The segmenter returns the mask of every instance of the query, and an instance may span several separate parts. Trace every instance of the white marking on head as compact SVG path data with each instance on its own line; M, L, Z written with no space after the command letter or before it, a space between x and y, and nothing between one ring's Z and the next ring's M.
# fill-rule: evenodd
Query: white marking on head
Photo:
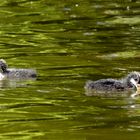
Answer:
M138 88L137 85L136 81L132 78L131 77L130 81L136 88L137 89Z

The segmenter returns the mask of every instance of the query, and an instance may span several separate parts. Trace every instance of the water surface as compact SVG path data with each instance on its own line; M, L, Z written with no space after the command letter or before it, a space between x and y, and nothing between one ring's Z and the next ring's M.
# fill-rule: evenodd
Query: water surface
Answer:
M27 0L20 0L12 1L10 0L0 1L0 57L7 61L9 67L24 68L36 68L38 75L37 80L19 81L0 81L0 138L8 140L15 139L31 139L42 140L47 139L66 140L82 140L101 139L105 140L112 139L116 140L121 139L139 139L140 121L140 98L122 97L87 97L84 93L84 85L87 80L96 80L102 78L120 78L132 71L140 71L140 50L140 20L139 16L140 10L140 2L137 0L115 1L94 1L90 0L84 1L80 0L76 1L55 1L35 0L31 1Z

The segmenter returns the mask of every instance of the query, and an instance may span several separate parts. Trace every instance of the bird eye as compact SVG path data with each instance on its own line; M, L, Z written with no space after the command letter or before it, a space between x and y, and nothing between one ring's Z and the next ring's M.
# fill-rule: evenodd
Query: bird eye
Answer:
M138 82L139 82L139 79L138 78L134 78L135 81Z

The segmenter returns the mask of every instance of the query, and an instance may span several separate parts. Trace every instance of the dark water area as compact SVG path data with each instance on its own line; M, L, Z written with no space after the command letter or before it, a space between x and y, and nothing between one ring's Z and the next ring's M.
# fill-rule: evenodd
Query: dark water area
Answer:
M38 75L36 80L19 81L9 80L0 81L0 139L7 140L28 140L32 139L39 140L51 139L62 140L90 140L94 139L111 140L139 139L140 133L140 97L135 98L129 97L89 97L84 94L84 85L87 80L96 80L102 78L120 78L132 71L140 71L140 1L136 0L96 1L88 0L68 1L24 0L5 0L0 2L0 57L6 60L9 67L20 68L36 68Z

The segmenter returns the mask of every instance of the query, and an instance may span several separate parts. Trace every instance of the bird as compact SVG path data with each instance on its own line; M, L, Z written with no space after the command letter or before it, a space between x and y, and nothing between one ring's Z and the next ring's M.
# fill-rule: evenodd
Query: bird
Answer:
M114 79L110 78L106 79L102 79L95 81L91 81L91 80L86 82L85 87L84 87L86 92L85 93L86 95L91 96L97 95L99 92L101 96L102 92L103 93L107 95L106 93L110 93L123 92L127 91L129 92L135 90L137 90L137 84L139 84L140 82L140 73L135 71L128 74L128 75L121 79Z
M35 69L20 69L12 68L8 68L8 66L5 60L4 59L0 59L0 80L7 79L21 79L36 78L37 76L37 74Z

